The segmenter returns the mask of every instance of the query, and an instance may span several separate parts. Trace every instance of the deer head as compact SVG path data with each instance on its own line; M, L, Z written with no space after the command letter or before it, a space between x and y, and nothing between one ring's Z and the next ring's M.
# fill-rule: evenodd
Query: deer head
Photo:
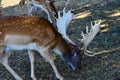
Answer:
M77 50L78 49L80 48L77 48L76 42L75 44L69 37L68 35L67 37L67 32L66 34L67 28L71 20L75 18L72 12L71 14L71 11L65 12L65 7L62 12L61 10L62 14L63 13L62 17L59 10L58 15L58 16L56 24L57 24L58 32L62 34L63 38L64 38L69 42L71 46L74 45L76 45ZM92 52L87 50L87 47L94 38L96 34L100 31L100 27L101 19L99 22L95 22L94 26L91 22L91 28L89 33L88 26L86 26L86 34L87 32L86 36L85 33L84 35L82 31L81 34L82 32L82 36L83 38L79 41L83 44L83 48L81 48L85 55L89 56L93 56L98 55Z
M64 11L58 11L58 18L56 18L56 22L58 30L58 32L62 34L63 37L68 43L71 47L73 51L72 50L72 54L70 58L66 58L64 55L63 57L67 62L68 60L68 64L74 69L72 70L80 69L81 65L80 66L81 62L81 61L83 53L76 45L69 37L70 36L67 36L66 30L68 26L72 19L76 18L75 17L71 11L66 12L66 6L65 6L63 10ZM69 3L68 1L66 5L68 4ZM61 15L62 12L62 17Z

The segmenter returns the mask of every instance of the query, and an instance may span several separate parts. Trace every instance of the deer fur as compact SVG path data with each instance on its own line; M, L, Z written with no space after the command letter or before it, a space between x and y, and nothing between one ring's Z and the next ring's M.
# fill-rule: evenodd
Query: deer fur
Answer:
M24 17L8 17L0 18L0 53L0 63L3 64L6 69L14 76L16 80L23 80L8 64L8 59L11 53L11 50L24 50L24 49L28 50L29 58L30 58L31 68L31 78L34 80L38 79L35 77L34 70L34 50L39 52L42 57L49 62L53 69L57 78L61 80L63 80L63 78L58 71L54 63L54 60L50 54L48 50L49 49L53 50L54 52L60 56L63 60L67 61L68 64L75 70L80 68L81 66L81 55L82 51L73 46L72 46L62 37L60 33L57 32L57 31L48 20L45 19L40 17L26 16L22 16ZM24 54L23 52L22 54Z

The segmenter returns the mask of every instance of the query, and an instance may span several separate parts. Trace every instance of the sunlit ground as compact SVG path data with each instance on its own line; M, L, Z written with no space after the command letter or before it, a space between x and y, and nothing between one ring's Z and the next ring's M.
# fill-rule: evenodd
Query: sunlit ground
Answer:
M120 16L120 11L116 13L114 13L108 16L109 17L115 17Z
M1 2L3 8L11 6L13 6L19 3L20 0L2 0L2 4Z

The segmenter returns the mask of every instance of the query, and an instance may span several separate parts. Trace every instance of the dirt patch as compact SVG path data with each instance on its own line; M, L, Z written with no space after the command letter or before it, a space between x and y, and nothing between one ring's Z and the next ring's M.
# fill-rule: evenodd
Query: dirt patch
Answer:
M55 62L56 65L59 71L65 79L66 80L120 80L120 3L116 1L108 2L110 0L71 0L71 1L68 7L67 6L67 10L69 10L71 9L74 14L78 16L78 18L73 20L69 26L68 29L68 34L72 40L76 42L79 46L81 45L79 41L75 40L81 38L81 31L84 31L85 33L85 27L86 25L90 26L90 22L93 21L91 22L101 19L102 21L101 28L103 31L97 34L97 35L90 45L89 45L88 49L94 52L101 52L101 55L96 56L94 57L90 57L84 56L84 58L82 62L82 69L75 72L70 68L66 62L63 62L58 56ZM30 80L30 65L28 57L28 55L24 51L20 53L25 53L24 55L17 52L10 57L9 62L13 69L20 75L21 75L24 80ZM36 57L35 66L35 72L38 79L39 80L56 80L55 74L54 73L50 65L44 61L45 60L38 55L40 54L36 54L35 59ZM3 9L2 10L2 15L4 16L9 15L13 15L20 16L24 14L27 14L27 7L22 8L22 13L17 5L14 5L16 6L7 7ZM0 80L14 80L13 76L1 65L0 66ZM64 8L65 2L67 0L59 0L61 1L57 1L55 4L58 10L62 10L63 6ZM36 12L33 12L33 15L37 16L41 16L46 18L46 14L41 12L40 10Z

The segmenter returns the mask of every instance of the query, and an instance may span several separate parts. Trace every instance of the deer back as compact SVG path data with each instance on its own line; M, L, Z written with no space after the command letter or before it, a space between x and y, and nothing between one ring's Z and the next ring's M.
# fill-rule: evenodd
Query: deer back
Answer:
M24 16L22 17L5 17L0 19L0 40L3 44L4 42L4 46L9 45L27 45L33 43L35 43L40 46L44 47L48 47L53 50L55 50L55 49L60 51L60 54L59 54L63 59L67 61L70 66L74 69L80 68L81 57L79 53L81 52L77 52L74 47L70 46L69 44L52 25L48 20L43 18L37 17Z
M60 48L60 49L64 49L64 48L65 45L66 48L70 49L68 44L57 31L48 20L45 19L40 17L34 17L30 16L32 17L28 16L18 17L13 16L15 17L8 17L0 18L0 40L4 42L5 41L5 37L8 35L12 35L20 37L21 36L23 36L23 40L25 36L26 37L29 37L29 43L32 42L34 42L40 45L48 46L48 45L52 47L53 46L59 46ZM63 45L62 43L64 43L64 45L63 47L62 44ZM60 47L60 46L62 46L62 47ZM50 45L51 44L53 45Z
M56 34L56 32L53 28L53 27L46 19L38 17L29 17L25 16L27 17L11 17L1 18L0 21L0 40L1 40L5 41L4 40L7 35L22 36L24 37L22 38L27 37L31 38L30 39L29 43L30 42L36 42L37 44L46 46L50 43L55 43L57 38L55 34Z

